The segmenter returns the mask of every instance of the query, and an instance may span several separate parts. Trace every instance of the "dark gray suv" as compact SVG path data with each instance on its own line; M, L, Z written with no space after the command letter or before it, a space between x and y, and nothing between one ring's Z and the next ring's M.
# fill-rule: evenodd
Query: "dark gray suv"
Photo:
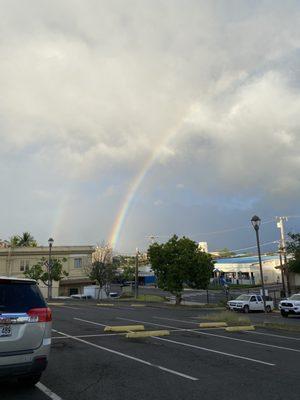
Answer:
M5 277L0 277L0 378L4 379L16 377L20 383L30 386L36 384L40 378L47 365L51 342L51 334L52 318L51 311L48 307L35 281L34 280Z

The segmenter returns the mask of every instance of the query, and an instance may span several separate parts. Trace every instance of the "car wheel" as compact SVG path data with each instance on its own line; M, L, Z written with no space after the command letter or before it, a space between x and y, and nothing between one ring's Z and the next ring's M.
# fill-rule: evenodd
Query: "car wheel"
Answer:
M36 385L40 380L41 376L41 374L33 374L35 375L30 375L22 377L21 376L18 380L21 385L25 387L32 387Z
M286 312L282 310L281 313L282 317L283 317L287 318L288 316L288 312Z
M247 305L245 305L243 309L244 313L249 313L249 306Z
M271 307L272 306L268 305L266 307L266 312L269 313L272 311Z

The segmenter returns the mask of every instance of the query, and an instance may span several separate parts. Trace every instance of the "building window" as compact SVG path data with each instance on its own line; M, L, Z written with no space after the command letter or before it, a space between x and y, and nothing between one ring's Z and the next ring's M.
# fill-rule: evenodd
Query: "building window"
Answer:
M81 268L82 266L82 259L80 258L75 258L74 261L74 268Z
M29 268L29 261L27 260L21 260L20 263L20 271L23 272L28 270Z

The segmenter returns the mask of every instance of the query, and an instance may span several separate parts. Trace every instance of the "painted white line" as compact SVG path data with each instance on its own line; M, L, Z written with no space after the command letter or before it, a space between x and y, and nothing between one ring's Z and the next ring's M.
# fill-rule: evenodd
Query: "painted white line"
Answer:
M77 335L73 337L83 338L104 337L108 337L115 336L124 335L124 333L112 333L110 334L96 334L78 335ZM55 336L51 338L54 339L70 339L63 336Z
M160 317L156 316L151 317L156 319L163 320L167 320L176 322L180 322L185 323L197 325L199 326L199 322L188 321L175 319L169 318Z
M57 309L64 308L72 309L76 310L80 310L82 308L78 307L74 307L70 306L60 305L54 306L56 305L52 305L49 307L53 308L51 307L56 307Z
M201 322L190 321L174 319L168 318L166 318L154 316L152 318L163 320L165 320L179 322L190 324L193 324L198 326L199 329L199 323ZM224 327L211 327L209 328L202 328L200 329L206 330L210 330L208 331L215 330L224 330Z
M72 319L78 320L83 322L88 323L95 325L104 326L108 326L94 321L86 320L78 318L74 318ZM75 337L96 336L113 336L113 334L103 334L101 335L79 335ZM172 332L182 331L186 331L186 329L178 328L174 328L176 329L171 329ZM126 333L126 332L124 333L118 333L118 335L125 335ZM162 325L157 325L160 326Z
M260 335L275 337L287 339L296 340L300 341L300 338L298 337L294 337L281 335L265 333L254 331L247 331L247 333L255 334Z
M200 350L214 353L227 356L229 357L241 359L252 362L266 365L271 366L275 366L275 364L274 363L270 363L255 359L237 355L230 353L228 353L207 348L198 346L183 342L176 341L159 337L153 337L154 339L168 342L187 347L198 349Z
M178 327L177 327L166 325L154 323L147 321L143 321L132 319L125 318L119 317L115 318L117 319L127 321L133 322L142 323L155 326L164 327L172 329L178 329ZM189 329L181 329L179 330L185 331L189 331Z
M94 322L79 318L75 318L75 317L72 319L76 320L92 324L106 327L107 325L108 324L103 324Z
M230 356L236 358L241 358L249 361L253 361L272 366L276 364L268 363L267 363L263 361L253 359L242 356L239 356L234 354L216 351L216 350L204 348L200 348L203 350L210 351L216 353L222 354L228 356ZM144 321L131 320L123 318L117 318L120 319L148 324L162 327L166 327L171 328L168 325L156 324ZM196 330L188 329L183 330L185 331L197 334L197 333L207 335L211 335L216 336L213 334L209 334L205 332L199 332ZM157 338L155 339L162 339L162 338L155 337ZM163 339L165 340L169 341L169 339ZM183 344L180 342L175 342L181 344ZM189 347L194 345L188 345ZM227 338L226 336L223 337Z
M57 333L66 337L68 337L76 341L87 344L88 345L101 350L106 351L113 354L141 363L158 369L163 370L174 375L175 375L194 381L198 381L199 379L195 377L188 375L182 373L174 370L168 369L162 366L155 364L149 362L139 358L108 348L89 342L80 338L78 338L60 331L54 330Z
M62 398L53 392L48 388L40 382L38 382L35 386L46 395L52 399L53 400L62 400Z
M257 342L244 339L235 338L230 336L221 335L214 333L210 333L201 331L197 329L186 329L186 331L201 335L216 337L224 339L230 340L247 343L261 346L273 348L300 353L300 350L287 347L279 346L266 343ZM120 319L137 322L147 324L159 326L164 327L172 328L171 326L167 325L159 324L155 324L150 322L134 320L127 319L119 317L118 319ZM248 333L250 331L244 331Z
M216 334L193 330L195 331L192 332L197 333L203 335L211 336L220 338L224 338L224 339L237 341L252 344L267 347L274 348L282 350L290 351L298 353L300 353L300 350L287 347L279 346L266 343L252 341L244 339L235 338L233 337ZM247 333L251 331L245 331Z

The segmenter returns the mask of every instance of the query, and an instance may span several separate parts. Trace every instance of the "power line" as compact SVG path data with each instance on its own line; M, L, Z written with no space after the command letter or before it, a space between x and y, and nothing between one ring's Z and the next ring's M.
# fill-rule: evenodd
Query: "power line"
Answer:
M188 234L185 236L194 237L205 236L210 235L224 233L235 231L243 229L249 228L252 226L248 225L243 225L245 226L242 226L231 228L224 229L216 231L205 232L194 234ZM275 218L272 218L272 219L262 222L261 221L261 225L266 224L268 224L272 222L275 222ZM155 235L155 238L164 238L169 237L173 234L168 234L170 235ZM149 238L149 236L146 237Z
M234 252L239 252L237 251L252 249L258 247L255 245L253 246L248 247L232 250L230 251ZM278 240L276 241L267 242L260 244L260 246L264 246L272 244L278 244L279 242Z

